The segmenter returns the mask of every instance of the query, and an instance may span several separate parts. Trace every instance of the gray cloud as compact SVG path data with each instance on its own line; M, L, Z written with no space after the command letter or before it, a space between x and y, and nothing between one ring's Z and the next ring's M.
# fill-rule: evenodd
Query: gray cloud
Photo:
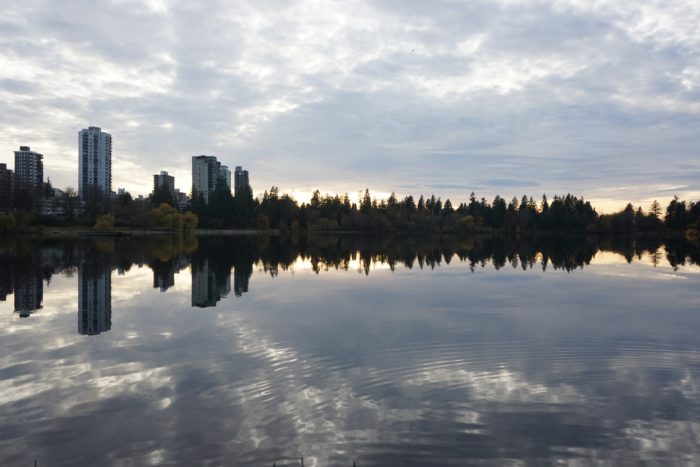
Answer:
M473 189L483 196L575 192L604 205L669 197L668 187L680 186L679 195L700 198L700 184L687 171L697 171L700 104L700 6L693 1L622 3L610 1L545 0L455 3L450 1L308 2L183 2L167 0L92 2L73 0L57 4L46 0L1 1L0 32L0 151L9 161L16 146L27 143L46 154L46 172L58 186L77 184L76 132L85 125L99 125L114 135L114 183L139 193L149 191L149 174L166 168L175 174L178 187L189 188L190 155L205 153L219 156L225 163L249 166L256 191L274 184L300 194L316 189L353 193L366 187L383 194L407 186L461 200Z

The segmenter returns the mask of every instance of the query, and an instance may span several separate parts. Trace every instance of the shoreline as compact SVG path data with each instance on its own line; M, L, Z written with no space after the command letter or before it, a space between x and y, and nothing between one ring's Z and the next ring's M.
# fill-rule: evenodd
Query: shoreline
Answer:
M530 231L513 233L490 229L482 229L469 232L413 231L398 230L376 231L328 230L301 230L296 232L284 231L277 229L266 230L248 229L195 229L186 233L181 230L177 231L143 228L115 228L111 230L98 230L88 227L79 227L42 227L30 230L0 233L0 236L25 236L42 239L83 239L173 236L289 236L297 235L310 236L357 235L366 236L439 237L443 236L454 237L462 237L491 236L511 238L525 237L530 238L566 238L573 237L626 238L684 238L690 241L696 240L688 237L685 232L673 231L647 232L595 232L577 231L561 232L539 231Z
M195 229L189 232L152 229L126 228L117 228L110 230L97 230L89 228L73 227L62 227L60 228L44 228L33 231L8 233L8 235L27 235L43 239L62 238L115 238L138 237L167 236L246 236L269 235L277 235L279 231L269 231L265 232L252 229Z

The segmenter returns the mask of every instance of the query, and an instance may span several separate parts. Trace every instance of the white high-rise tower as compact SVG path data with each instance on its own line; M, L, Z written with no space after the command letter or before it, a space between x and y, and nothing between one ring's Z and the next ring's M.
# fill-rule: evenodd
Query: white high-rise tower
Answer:
M79 132L79 192L81 199L85 200L93 196L107 196L111 195L111 186L112 178L111 169L112 147L112 138L110 134L102 131L99 127L89 127L88 129L84 129Z

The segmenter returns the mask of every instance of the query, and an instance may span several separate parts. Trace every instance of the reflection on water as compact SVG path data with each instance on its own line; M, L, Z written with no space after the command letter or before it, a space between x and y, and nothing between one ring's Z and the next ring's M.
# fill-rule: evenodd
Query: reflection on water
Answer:
M0 251L0 300L4 301L13 291L15 312L21 317L28 317L42 306L44 281L49 282L54 274L77 269L79 277L79 330L81 334L93 335L110 329L111 313L111 270L118 269L121 275L133 266L147 266L153 271L153 287L165 292L174 285L174 275L191 266L191 306L200 308L213 307L230 293L232 270L234 295L238 297L247 292L254 266L259 266L274 277L280 269L287 270L305 263L316 272L332 269L348 270L353 264L369 275L372 265L382 264L393 270L398 266L435 268L455 260L466 263L470 271L490 265L497 270L509 265L527 270L538 266L545 270L549 267L571 271L589 265L595 256L613 252L616 258L628 262L647 260L654 265L662 263L674 267L700 264L700 254L698 248L682 240L674 240L663 246L657 238L632 239L619 237L601 239L585 238L526 239L515 242L496 237L474 238L459 242L453 238L425 239L421 241L381 237L328 236L314 238L272 240L268 237L207 238L203 240L178 238L140 239L30 243L7 242Z
M80 465L298 465L303 454L306 465L457 465L487 463L666 464L694 464L700 451L700 343L699 251L683 240L633 239L429 239L370 238L321 236L316 238L210 237L29 242L12 239L0 242L0 465Z
M85 335L95 335L111 330L111 256L104 253L92 252L88 255L82 255L78 266L79 286L78 309L79 316L78 333Z

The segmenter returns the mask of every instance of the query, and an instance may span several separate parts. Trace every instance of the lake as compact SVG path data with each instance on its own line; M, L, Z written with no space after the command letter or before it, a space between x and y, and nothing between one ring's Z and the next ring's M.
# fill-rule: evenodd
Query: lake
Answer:
M272 466L321 466L544 465L694 465L700 461L700 250L683 240L559 238L547 239L368 237L211 237L179 239L151 237L118 239L33 241L19 238L0 239L0 466L37 466L217 465Z

